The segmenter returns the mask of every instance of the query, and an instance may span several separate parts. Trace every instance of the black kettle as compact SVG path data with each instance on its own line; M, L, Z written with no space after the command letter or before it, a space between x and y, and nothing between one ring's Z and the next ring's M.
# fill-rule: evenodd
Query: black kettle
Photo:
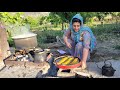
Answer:
M113 76L116 70L113 68L111 63L110 61L108 65L106 62L106 59L104 62L104 66L102 68L102 75L109 76Z

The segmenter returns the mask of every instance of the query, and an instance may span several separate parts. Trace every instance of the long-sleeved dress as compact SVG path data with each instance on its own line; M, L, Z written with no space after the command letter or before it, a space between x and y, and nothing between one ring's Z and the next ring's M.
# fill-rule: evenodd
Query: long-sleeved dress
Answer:
M71 33L70 29L69 29L64 32L64 36L67 36L68 39L67 40L72 46L71 50L69 47L68 50L69 52L72 56L77 57L81 60L83 55L83 48L91 49L90 48L90 39L91 41L90 33L87 31L83 31L80 36L80 42L76 43L74 41L74 35L75 34ZM88 55L87 61L89 61L90 57L90 51Z

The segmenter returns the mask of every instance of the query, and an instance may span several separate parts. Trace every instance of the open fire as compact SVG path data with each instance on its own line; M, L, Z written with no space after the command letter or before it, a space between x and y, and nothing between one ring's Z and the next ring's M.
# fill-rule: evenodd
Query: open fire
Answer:
M42 73L42 78L47 78L47 77L51 78L49 77L54 78L54 77L57 78L93 78L87 74L81 72L81 73L72 72L74 71L72 69L66 70L61 70L60 68L56 67L56 66L53 62L55 58L53 54L51 53L47 53L46 55L48 56L46 57L45 62L49 62L48 63L50 67L47 71L47 73L43 74ZM45 51L39 48L35 48L33 49L28 49L30 50L25 49L15 50L15 51L12 55L12 56L11 60L18 61L33 62L34 63L35 62L36 64L35 59L35 52L37 51L42 52L40 51ZM41 78L41 76L37 75L36 78L40 78L39 77Z

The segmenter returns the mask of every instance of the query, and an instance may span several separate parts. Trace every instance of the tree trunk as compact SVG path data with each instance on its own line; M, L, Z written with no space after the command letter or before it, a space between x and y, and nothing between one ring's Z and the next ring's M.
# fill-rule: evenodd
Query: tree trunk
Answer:
M116 15L116 24L118 24L118 19Z
M62 31L64 28L64 23L62 21Z

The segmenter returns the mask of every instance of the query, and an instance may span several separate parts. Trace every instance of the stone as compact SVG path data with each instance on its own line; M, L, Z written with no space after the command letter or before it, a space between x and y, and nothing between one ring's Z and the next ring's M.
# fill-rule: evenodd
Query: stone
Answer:
M4 24L0 23L0 69L2 69L5 65L4 66L4 61L3 60L9 56L10 56L11 52L10 54L9 48L9 45L7 41L7 35L6 30L3 25Z

